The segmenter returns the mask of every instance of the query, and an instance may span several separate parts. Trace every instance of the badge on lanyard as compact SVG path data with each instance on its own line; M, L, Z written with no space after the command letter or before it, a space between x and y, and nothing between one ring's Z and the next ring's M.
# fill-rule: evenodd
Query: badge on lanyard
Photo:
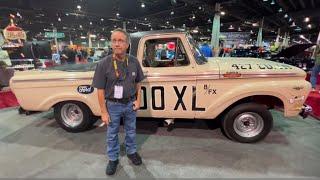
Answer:
M115 85L114 92L114 98L118 99L122 99L123 97L123 86L117 85Z
M114 98L118 99L122 99L123 97L123 86L121 85L115 85L114 90ZM117 76L117 81L119 81L120 79L120 73L118 69L118 67L116 61L117 60L113 60L113 62L116 78ZM121 78L121 81L125 80L127 72L126 74L126 72L124 73L123 74ZM128 57L126 57L125 60L127 67L125 68L128 68ZM125 70L127 71L127 69Z

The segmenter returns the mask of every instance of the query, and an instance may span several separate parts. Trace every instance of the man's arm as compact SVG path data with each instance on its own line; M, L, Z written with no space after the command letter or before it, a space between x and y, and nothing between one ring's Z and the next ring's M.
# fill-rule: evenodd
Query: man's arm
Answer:
M101 112L101 119L104 123L108 125L110 121L109 114L106 107L105 98L105 90L103 89L98 89L98 99Z
M134 101L134 105L133 109L136 110L140 109L141 95L141 84L140 83L136 83L136 100Z

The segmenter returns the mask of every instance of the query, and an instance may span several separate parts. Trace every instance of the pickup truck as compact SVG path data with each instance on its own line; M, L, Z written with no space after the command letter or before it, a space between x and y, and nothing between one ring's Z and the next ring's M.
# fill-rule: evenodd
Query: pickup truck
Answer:
M192 36L181 30L166 30L164 31L154 31L131 33L130 55L136 56L140 63L146 77L142 83L142 92L141 107L138 113L138 117L147 117L183 119L204 119L220 121L222 130L227 137L235 141L245 143L252 143L262 140L271 131L273 124L273 117L269 110L275 107L281 107L286 117L301 115L306 116L310 110L309 106L303 105L311 88L310 83L305 80L306 74L303 70L290 65L254 58L233 58L229 57L219 58L204 58ZM56 67L52 69L17 72L10 82L10 86L22 108L28 111L47 111L53 108L56 121L64 129L70 132L78 132L87 130L96 122L100 114L100 109L97 96L97 90L91 86L96 63L89 63Z

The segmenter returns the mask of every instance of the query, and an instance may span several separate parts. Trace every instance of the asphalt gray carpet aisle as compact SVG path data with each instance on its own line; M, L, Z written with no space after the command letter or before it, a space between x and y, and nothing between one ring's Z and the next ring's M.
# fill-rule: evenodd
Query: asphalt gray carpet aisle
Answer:
M190 120L176 121L176 128L168 133L166 127L160 125L162 121L158 119L139 119L137 125L137 136L138 148L144 162L142 166L135 167L127 160L123 143L121 147L120 167L114 177L173 178L181 177L185 178L208 177L212 178L227 177L320 177L320 121L310 118L303 120L299 117L295 118L284 118L281 112L272 111L275 120L272 132L261 142L254 144L242 144L230 141L221 132L217 123L200 120L196 121ZM101 128L98 127L82 133L69 133L60 128L55 121L51 112L33 114L29 116L21 115L14 109L0 110L0 177L15 178L25 177L36 178L105 178L105 168L107 160L104 154L105 148L105 127ZM124 140L123 128L121 128L120 143Z

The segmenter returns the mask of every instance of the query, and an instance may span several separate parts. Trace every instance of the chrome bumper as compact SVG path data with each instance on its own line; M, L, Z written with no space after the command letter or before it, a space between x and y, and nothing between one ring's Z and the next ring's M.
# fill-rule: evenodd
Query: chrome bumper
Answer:
M312 107L308 105L306 105L304 104L300 113L298 114L303 117L304 120L306 117L308 117L308 116L312 111Z

